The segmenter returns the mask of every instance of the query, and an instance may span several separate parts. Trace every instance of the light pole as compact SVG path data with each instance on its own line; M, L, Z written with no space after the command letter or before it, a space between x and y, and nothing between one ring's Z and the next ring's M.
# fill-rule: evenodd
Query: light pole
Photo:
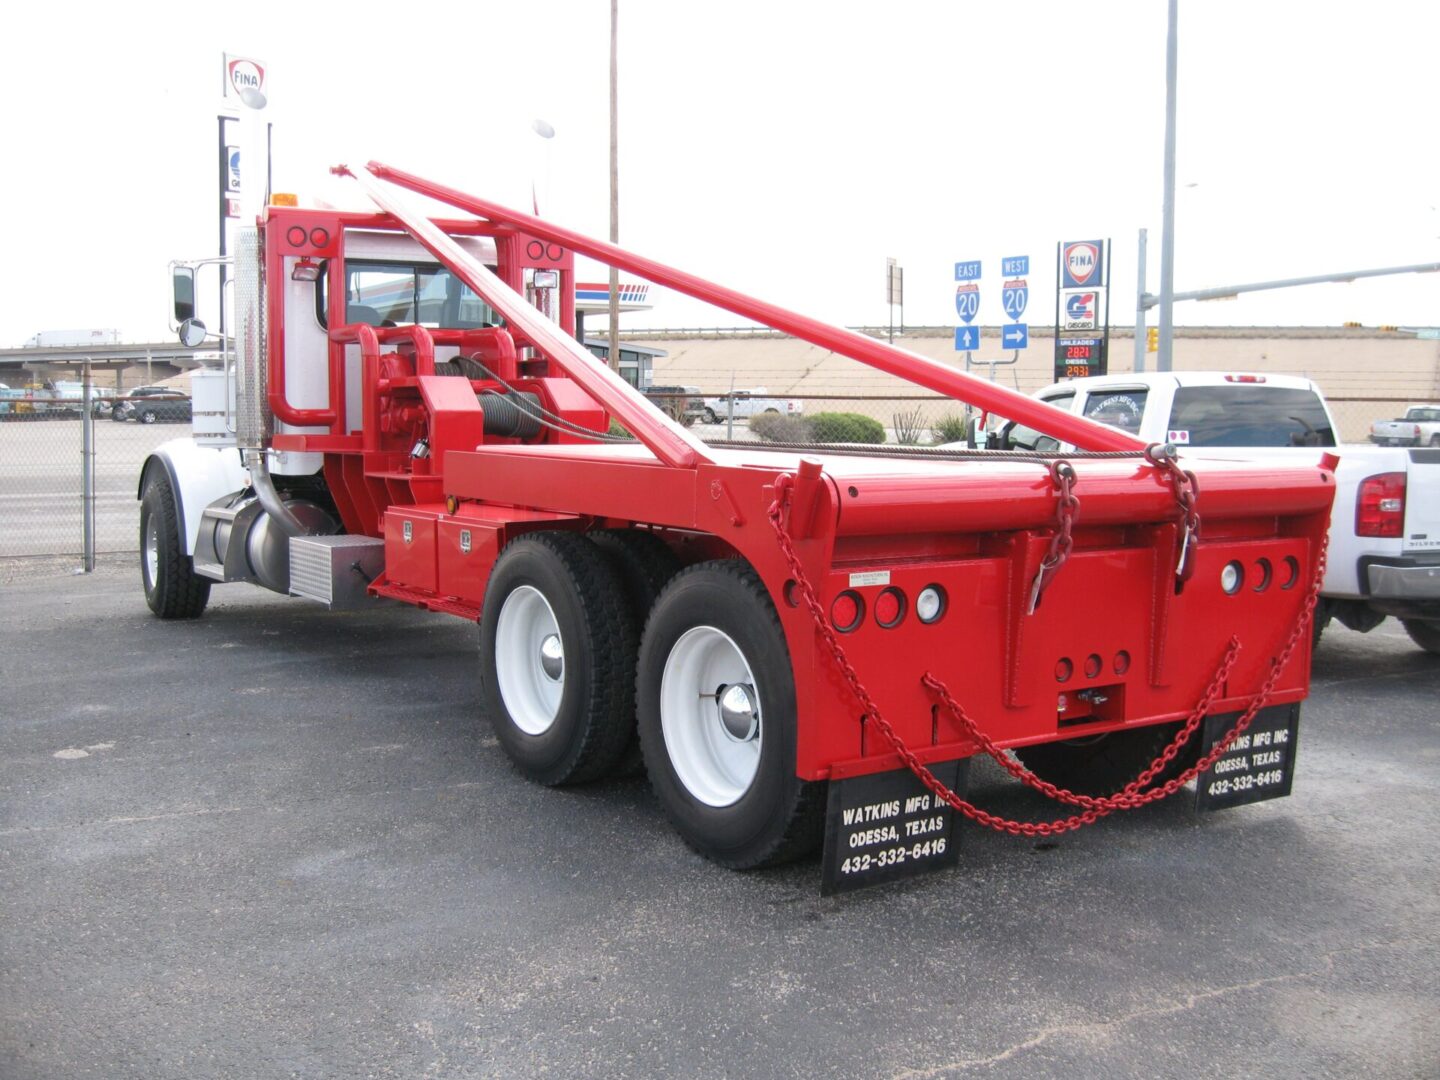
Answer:
M1177 65L1178 41L1178 0L1169 0L1166 63L1166 114L1164 160L1164 180L1160 277L1158 350L1156 371L1172 371L1173 357L1174 248L1176 127Z
M610 129L609 156L610 178L610 243L619 245L618 145L618 0L611 0L609 90ZM608 360L610 368L618 374L620 369L618 329L619 301L619 269L612 264L609 275L609 319Z
M545 173L547 204L549 204L550 190L551 141L555 138L555 128L542 118L536 118L531 121L531 129L545 144ZM536 217L540 216L538 201L537 183L535 174L539 169L532 169L532 208Z

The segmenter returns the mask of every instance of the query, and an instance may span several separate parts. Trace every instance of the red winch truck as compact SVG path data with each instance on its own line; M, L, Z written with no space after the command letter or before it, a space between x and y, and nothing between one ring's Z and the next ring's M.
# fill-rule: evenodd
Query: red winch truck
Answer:
M668 818L691 846L723 865L744 869L793 859L825 841L825 876L835 890L952 862L951 811L1018 834L1052 834L1167 795L1199 773L1201 802L1220 807L1289 791L1298 705L1308 687L1308 634L1333 488L1333 458L1306 466L1194 459L1179 468L1173 453L865 336L811 320L550 223L375 162L349 175L376 205L369 213L270 205L236 245L233 377L223 423L158 448L140 476L142 577L149 607L165 619L199 616L213 583L245 581L338 608L382 597L478 622L483 709L519 772L548 786L589 781L642 760ZM960 400L1015 418L1080 449L1061 455L703 442L663 414L574 340L573 261L578 252ZM982 750L1072 810L1053 823L1004 822L965 800L966 760ZM176 266L181 337L198 344L193 267ZM407 191L463 212L440 220L415 211Z

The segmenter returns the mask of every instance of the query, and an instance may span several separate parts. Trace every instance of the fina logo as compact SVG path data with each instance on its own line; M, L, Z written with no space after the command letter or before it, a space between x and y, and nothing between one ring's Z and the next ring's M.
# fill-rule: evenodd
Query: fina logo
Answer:
M263 109L268 101L264 91L265 77L265 68L258 62L249 58L237 57L231 58L227 57L226 72L228 87L246 106L256 109Z
M1067 273L1077 286L1087 284L1098 268L1098 250L1094 244L1086 242L1069 244L1064 251L1064 261Z

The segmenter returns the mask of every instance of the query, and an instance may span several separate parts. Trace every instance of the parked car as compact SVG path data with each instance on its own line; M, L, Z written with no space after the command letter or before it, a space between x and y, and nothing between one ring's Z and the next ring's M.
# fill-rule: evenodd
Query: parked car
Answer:
M704 404L699 395L699 388L692 386L680 386L658 385L646 388L643 393L654 404L672 418L688 427L702 414Z
M752 416L768 413L788 415L801 415L804 409L802 400L769 396L767 388L762 386L753 389L735 390L725 395L705 398L703 402L703 419L710 424L723 422L732 415L737 419L747 419Z
M145 424L161 422L189 422L192 418L192 404L189 396L167 387L153 386L136 388L125 397L117 400L110 417L117 422L132 420Z
M1377 421L1372 424L1369 439L1376 444L1388 446L1423 446L1435 448L1440 447L1440 405L1417 405L1408 407L1402 418L1386 421Z
M59 419L76 418L85 410L85 384L76 380L65 380L61 379L46 386L46 394L49 400L43 405L36 405L36 412L47 412Z

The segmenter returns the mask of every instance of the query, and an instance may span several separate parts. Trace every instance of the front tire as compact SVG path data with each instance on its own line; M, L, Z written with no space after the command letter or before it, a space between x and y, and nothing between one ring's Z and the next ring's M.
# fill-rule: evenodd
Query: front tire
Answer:
M823 833L825 783L803 781L796 776L797 713L791 661L777 613L758 575L742 562L720 561L693 566L673 579L654 606L641 644L637 690L639 733L650 780L669 819L688 844L710 859L737 870L776 865L802 857L816 848Z
M149 425L156 423L158 418L155 412L147 409L141 412L138 419L142 424Z
M1408 619L1402 620L1402 624L1414 643L1425 651L1434 654L1440 654L1440 620L1427 620Z
M208 602L211 582L195 573L192 556L185 554L179 532L179 517L170 480L163 469L157 469L146 482L142 498L140 518L140 554L142 583L147 603L153 613L163 619L195 618L202 614Z
M706 407L703 411L703 418L706 423L712 425L718 423L719 418L715 411L710 407Z
M509 544L496 563L486 590L480 623L482 701L502 747L521 774L548 786L588 782L612 771L627 746L634 714L634 668L638 630L615 573L595 546L577 533L553 532L525 536Z

